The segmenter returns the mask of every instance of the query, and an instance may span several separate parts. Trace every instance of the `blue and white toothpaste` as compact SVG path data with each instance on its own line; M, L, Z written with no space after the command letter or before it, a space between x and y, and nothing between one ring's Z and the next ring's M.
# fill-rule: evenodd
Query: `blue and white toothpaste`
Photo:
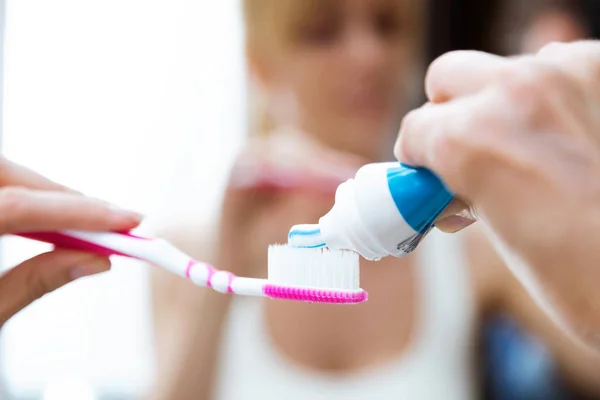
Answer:
M295 225L289 230L288 243L294 247L312 248L327 247L333 250L353 250L368 260L377 260L387 256L403 257L412 252L423 238L433 226L435 220L453 199L453 195L433 173L426 169L409 167L396 162L367 164L359 169L355 177L341 184L337 189L333 208L315 224Z

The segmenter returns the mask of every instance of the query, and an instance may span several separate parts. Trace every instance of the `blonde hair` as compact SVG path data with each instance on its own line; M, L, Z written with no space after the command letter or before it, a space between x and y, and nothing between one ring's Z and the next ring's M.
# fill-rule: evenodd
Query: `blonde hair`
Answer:
M186 318L176 343L182 348L172 351L173 355L170 360L160 360L167 364L171 363L172 376L160 372L158 376L167 381L160 383L161 391L154 394L156 399L194 399L207 400L211 398L217 368L220 343L224 326L232 298L212 291L194 288L193 294L185 298ZM243 6L246 29L246 51L254 57L268 58L276 56L290 43L296 26L319 12L325 0L243 0ZM177 246L197 258L209 261L215 261L219 268L227 269L239 276L256 276L255 265L251 265L252 251L256 246L249 246L246 242L254 237L251 222L256 214L255 205L265 203L259 198L252 198L249 192L244 199L245 205L233 204L240 200L238 195L233 201L226 193L221 217L219 241L215 247L220 254L214 258L198 252L198 241L207 240L201 237L179 236L180 241L171 239ZM412 13L410 17L402 18L412 22L417 14L419 0L380 0L395 4L402 4L396 9ZM254 111L262 114L262 124L250 131L266 133L273 129L273 122L268 120L268 115L259 109ZM239 222L234 230L225 222L232 220ZM191 321L189 310L193 311L195 319ZM245 216L245 221L238 221L241 215ZM256 99L251 97L251 103L255 104ZM169 337L171 345L175 338ZM170 292L164 296L173 296Z

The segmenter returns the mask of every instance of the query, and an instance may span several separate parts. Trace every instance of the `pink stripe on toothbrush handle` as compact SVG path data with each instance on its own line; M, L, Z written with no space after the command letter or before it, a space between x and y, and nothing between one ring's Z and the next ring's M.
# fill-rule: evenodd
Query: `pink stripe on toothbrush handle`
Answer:
M25 232L16 234L18 236L55 245L57 248L77 250L90 252L104 256L109 256L116 255L135 258L127 254L117 251L116 250L83 240L66 235L59 232Z
M191 279L190 273L192 268L193 267L197 264L199 264L194 260L190 260L187 265L186 267L185 274L186 278Z
M234 294L232 286L233 282L237 277L236 275L228 271L222 271L218 270L210 264L199 262L195 260L190 260L186 267L185 276L189 279L191 279L191 272L194 267L199 266L206 268L207 272L206 282L205 285L210 288L214 288L212 283L212 279L215 274L220 272L226 274L228 278L227 289L227 293Z
M234 293L232 287L233 281L238 277L232 273L228 271L224 271L228 276L228 283L227 292L231 294L233 294Z
M207 282L206 286L211 288L213 287L212 284L211 280L213 276L218 270L211 265L207 264L205 265L206 267L208 272L207 277Z
M120 231L118 232L114 232L120 235L127 236L131 238L143 240L153 240L153 238L147 237L137 236L139 235L134 234L129 231Z
M213 276L218 270L214 267L211 265L206 263L202 263L195 260L190 260L187 265L186 268L185 274L186 278L191 279L191 270L196 266L202 265L207 271L206 286L212 289L212 285L211 280Z

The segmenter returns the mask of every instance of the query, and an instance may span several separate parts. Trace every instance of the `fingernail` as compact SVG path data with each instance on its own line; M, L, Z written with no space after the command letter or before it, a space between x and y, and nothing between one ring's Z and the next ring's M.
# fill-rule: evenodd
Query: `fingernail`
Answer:
M70 270L70 276L73 281L74 280L84 277L101 273L110 270L111 265L109 259L98 259L82 265L79 265Z
M467 206L461 201L456 199L451 202L449 206L444 209L440 214L437 219L440 220L444 220L444 219L452 216L457 215L468 218L468 215L463 215L462 212Z
M463 217L456 215L454 215L436 222L436 227L440 230L447 233L455 233L469 226L475 222L475 220Z
M477 212L474 206L472 206L464 209L460 212L456 214L459 216L467 219L474 220L478 220Z
M139 222L143 219L143 215L140 213L130 210L111 204L109 206L111 210L118 218L122 218Z

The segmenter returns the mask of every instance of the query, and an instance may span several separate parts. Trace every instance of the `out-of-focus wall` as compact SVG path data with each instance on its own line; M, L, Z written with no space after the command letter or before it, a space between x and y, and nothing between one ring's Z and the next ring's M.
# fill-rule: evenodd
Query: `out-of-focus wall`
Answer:
M5 29L3 154L81 191L148 214L151 222L157 214L174 221L190 218L208 219L216 208L227 168L240 142L246 125L246 98L241 19L238 1L156 0L7 0ZM43 298L8 322L2 330L0 348L1 376L12 396L53 399L123 398L134 398L148 389L154 372L147 267L131 260L115 260L113 271L102 276L83 279ZM2 246L2 264L5 269L42 250L47 246L7 237Z

